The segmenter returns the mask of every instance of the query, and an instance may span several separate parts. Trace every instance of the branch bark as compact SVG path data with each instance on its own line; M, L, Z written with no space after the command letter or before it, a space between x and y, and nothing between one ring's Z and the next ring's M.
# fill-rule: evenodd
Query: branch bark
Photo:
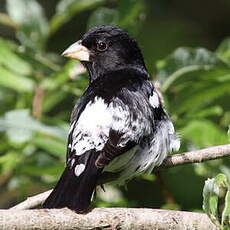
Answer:
M44 202L52 190L50 190L32 197L8 210L0 210L0 230L13 229L28 229L32 230L47 229L69 230L73 229L86 230L98 230L102 229L109 230L123 230L156 229L166 230L171 229L180 230L189 229L218 230L210 221L206 214L188 212L167 210L140 209L112 208L97 208L88 213L89 214L80 215L68 209L49 209L26 210L37 206ZM155 170L172 167L179 165L193 163L199 163L205 161L212 160L224 157L230 156L230 145L221 145L199 150L168 156L160 167Z
M60 230L115 230L160 230L158 229L165 230L171 229L178 230L192 229L213 230L219 230L211 222L206 214L189 212L166 210L151 209L123 208L96 208L87 214L84 215L78 214L66 208L64 209L51 209L23 210L19 211L11 210L0 210L0 230L6 230L10 229L19 230L31 230L35 229L37 230L44 229L49 230L53 229Z
M216 159L225 157L230 156L230 144L225 144L227 145L222 145L210 147L199 150L192 151L179 154L170 155L165 159L163 163L159 168L168 168L180 165L196 163L200 163L205 161L214 160Z
M199 150L192 151L179 154L177 154L171 155L166 158L161 166L153 170L158 170L163 168L167 168L174 167L180 165L195 163L199 163L210 160L214 160L216 159L225 157L230 156L230 144L225 145L215 146ZM51 192L53 190L50 190L43 193L28 198L24 201L13 207L11 209L17 210L21 210L33 208L43 203L48 196Z
M41 204L42 204L52 191L53 190L48 190L48 191L41 193L31 197L29 197L24 201L18 204L11 208L9 209L12 210L24 210L33 208Z

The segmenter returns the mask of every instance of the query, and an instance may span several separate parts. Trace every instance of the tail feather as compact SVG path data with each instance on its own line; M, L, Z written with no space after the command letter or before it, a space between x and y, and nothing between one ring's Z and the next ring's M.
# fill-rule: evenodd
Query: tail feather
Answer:
M69 169L71 168L66 167L61 177L56 186L50 195L46 200L43 205L44 208L60 208L67 207L78 212L86 212L89 207L91 202L91 198L97 184L97 180L103 169L95 167L95 160L94 153L92 153L88 160L85 169L79 177L74 174L74 169Z

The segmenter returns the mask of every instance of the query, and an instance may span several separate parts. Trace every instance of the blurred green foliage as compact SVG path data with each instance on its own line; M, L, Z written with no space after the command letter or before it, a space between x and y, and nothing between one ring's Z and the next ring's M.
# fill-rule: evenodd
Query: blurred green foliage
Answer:
M203 208L204 210L208 215L214 224L220 228L222 230L226 230L230 229L230 182L227 177L223 174L218 174L215 178L206 180L203 192L203 198L204 196L203 204Z
M71 21L78 16L79 24L85 26L82 32L96 25L117 25L126 29L134 36L140 37L142 41L147 41L153 30L140 35L142 28L148 17L148 8L150 3L142 0L111 1L99 0L59 0L54 8L51 16L47 17L43 7L35 0L6 0L6 13L0 13L0 24L15 30L15 39L0 38L0 170L0 207L8 207L28 196L47 190L55 184L64 167L66 143L71 109L82 94L88 82L87 75L78 62L64 59L50 49L55 35L64 41L63 48L71 44L70 35L65 33L65 28L72 25ZM164 58L159 57L155 64L151 61L151 70L156 69L152 80L157 81L163 94L165 105L170 114L181 137L182 146L181 151L203 148L208 146L229 143L227 132L230 122L230 38L226 38L216 50L212 51L202 48L179 47ZM227 158L199 164L182 166L162 171L156 175L144 175L135 179L127 185L128 189L110 186L106 186L106 193L99 189L95 206L117 206L166 208L188 210L202 210L202 188L207 177L212 177L221 172L230 177L230 160ZM152 44L161 48L163 38L168 40L168 35L156 33L160 37L159 44ZM175 36L175 32L168 26L168 32ZM79 28L76 23L76 28L71 28L74 34ZM141 43L145 50L152 47L146 47ZM163 22L159 22L159 27L163 26Z

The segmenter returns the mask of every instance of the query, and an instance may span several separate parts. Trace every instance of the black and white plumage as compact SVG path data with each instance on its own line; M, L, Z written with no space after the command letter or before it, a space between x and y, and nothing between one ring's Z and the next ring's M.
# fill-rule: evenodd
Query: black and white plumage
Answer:
M74 108L71 117L71 125L68 140L66 168L58 183L44 204L44 208L56 208L67 207L79 212L83 212L87 210L90 204L92 195L100 178L107 172L111 172L116 173L117 177L116 179L117 183L121 183L143 172L151 172L153 168L160 165L169 152L179 149L180 143L175 133L173 125L162 105L159 95L150 81L141 52L136 43L128 34L118 27L106 26L94 28L84 35L82 39L68 48L63 54L64 56L81 60L88 71L90 80L88 87Z

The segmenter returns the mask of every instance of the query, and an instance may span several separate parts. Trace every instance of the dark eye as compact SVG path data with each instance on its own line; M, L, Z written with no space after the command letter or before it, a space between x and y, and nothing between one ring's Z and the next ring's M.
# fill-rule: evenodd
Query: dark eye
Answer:
M105 51L107 48L107 44L105 42L101 42L101 41L97 43L97 50L100 51Z

